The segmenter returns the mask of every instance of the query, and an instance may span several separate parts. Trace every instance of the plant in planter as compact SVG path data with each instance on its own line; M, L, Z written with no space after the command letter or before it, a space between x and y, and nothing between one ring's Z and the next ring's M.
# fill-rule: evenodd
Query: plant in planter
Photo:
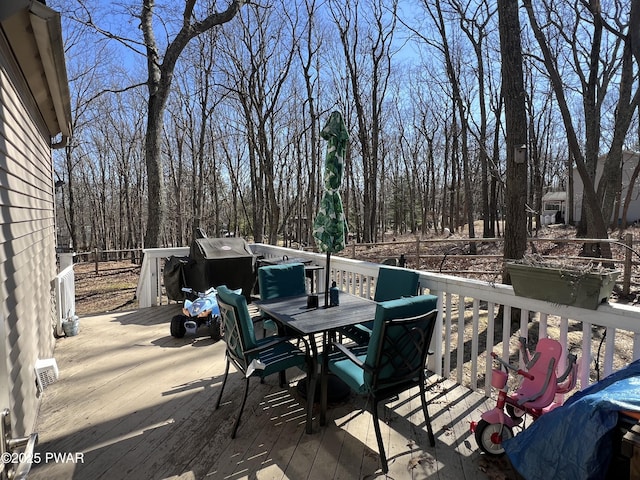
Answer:
M602 303L607 301L614 287L616 278L620 275L621 271L602 267L591 263L583 267L568 265L562 262L555 262L544 260L538 255L527 255L521 260L507 261L506 267L510 275L513 287L516 295L550 302L595 310Z

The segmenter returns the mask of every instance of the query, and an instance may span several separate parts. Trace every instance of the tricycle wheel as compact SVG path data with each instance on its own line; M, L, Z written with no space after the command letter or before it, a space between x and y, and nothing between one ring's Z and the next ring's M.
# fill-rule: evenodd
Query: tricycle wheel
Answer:
M220 316L214 315L209 323L209 333L211 337L214 341L218 341L222 338L221 325Z
M475 430L475 438L480 450L489 455L496 456L500 456L504 454L503 441L513 437L513 432L511 428L506 425L498 423L490 423L485 420L480 420Z
M186 329L184 323L186 318L182 315L176 315L171 319L170 330L171 335L176 338L183 338L186 332Z

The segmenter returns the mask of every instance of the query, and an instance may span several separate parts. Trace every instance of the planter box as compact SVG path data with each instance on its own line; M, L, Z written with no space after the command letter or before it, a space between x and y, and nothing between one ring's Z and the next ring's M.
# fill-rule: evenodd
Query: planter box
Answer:
M514 263L507 263L506 267L511 277L512 284L516 295L566 305L595 310L599 304L607 301L614 287L616 278L620 275L621 271L617 270L600 273L588 273L553 267L548 267Z

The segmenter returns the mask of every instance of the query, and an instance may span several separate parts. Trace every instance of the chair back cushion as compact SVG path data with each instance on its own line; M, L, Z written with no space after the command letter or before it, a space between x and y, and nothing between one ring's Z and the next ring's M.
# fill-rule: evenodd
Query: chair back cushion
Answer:
M258 277L260 296L261 300L266 300L299 295L304 295L306 291L305 272L303 263L295 263L291 264L284 264L269 266L263 266L258 269Z
M224 285L217 288L217 297L221 315L225 331L224 337L227 344L227 349L233 352L237 357L244 357L243 351L250 349L255 348L257 344L254 332L253 323L248 310L246 300L244 296L233 291Z
M396 267L380 266L373 299L377 302L387 301L417 295L419 280L419 274L414 271Z
M369 389L373 391L414 380L421 378L421 370L424 369L437 314L437 297L433 295L423 295L382 302L377 307L370 340L367 351L365 363L370 368L365 371L364 380Z

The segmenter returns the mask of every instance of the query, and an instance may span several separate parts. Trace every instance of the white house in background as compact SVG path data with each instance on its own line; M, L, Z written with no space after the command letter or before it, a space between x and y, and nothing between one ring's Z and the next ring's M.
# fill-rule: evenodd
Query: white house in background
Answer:
M35 364L37 359L52 358L54 346L55 301L52 289L56 275L56 246L54 177L51 149L64 146L70 134L71 109L59 14L36 0L1 0L0 5L0 410L9 408L13 435L23 436L33 431L39 404L39 394L36 384Z
M568 206L567 203L567 192L563 191L557 191L555 192L549 192L542 196L542 211L541 218L544 225L551 224L564 223L568 222L568 218L566 214Z
M624 203L627 193L633 172L637 165L640 159L640 153L627 151L623 153L622 168L622 189L620 199L620 203L619 215L622 215ZM574 194L573 217L577 222L581 217L581 213L583 201L583 194L584 186L579 174L575 167L572 172L574 185ZM632 186L632 197L627 215L627 222L630 223L640 220L640 187L637 183ZM598 160L596 171L596 187L601 177L606 156L601 156ZM616 220L612 216L611 221Z

